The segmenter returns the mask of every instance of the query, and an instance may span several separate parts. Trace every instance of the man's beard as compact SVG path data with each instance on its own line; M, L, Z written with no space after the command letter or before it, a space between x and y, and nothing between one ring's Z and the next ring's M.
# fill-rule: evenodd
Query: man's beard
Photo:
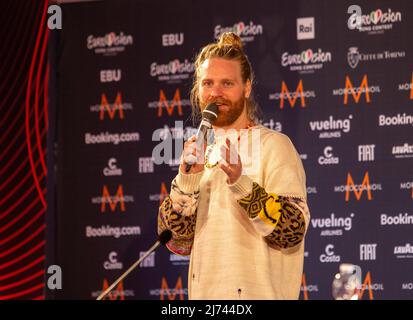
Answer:
M206 103L201 103L201 110L204 110L206 106L212 103L223 104L229 107L228 110L220 110L217 118L214 123L214 126L220 127L224 127L229 126L235 122L240 116L244 110L246 98L242 95L238 101L232 102L229 100L219 98L210 100Z

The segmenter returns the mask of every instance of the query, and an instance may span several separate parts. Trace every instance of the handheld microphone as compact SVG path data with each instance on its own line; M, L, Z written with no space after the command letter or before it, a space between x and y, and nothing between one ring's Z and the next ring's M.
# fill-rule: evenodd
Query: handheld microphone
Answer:
M148 256L156 249L161 245L164 245L170 241L172 237L172 233L171 231L167 229L162 232L161 233L158 237L158 239L154 245L138 260L125 272L110 286L103 292L98 296L96 300L101 300L121 281L134 269Z
M196 137L196 141L197 149L201 144L206 142L207 136L207 130L212 128L213 123L214 123L218 116L218 107L215 103L211 103L203 110L202 115L202 119L197 132ZM195 162L190 162L192 163L186 163L185 170L186 173L188 173Z

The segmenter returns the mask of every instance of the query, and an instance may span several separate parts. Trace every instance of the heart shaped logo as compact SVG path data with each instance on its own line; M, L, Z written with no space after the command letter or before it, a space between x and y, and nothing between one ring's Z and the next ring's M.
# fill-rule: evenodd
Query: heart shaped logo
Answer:
M370 15L370 20L375 24L376 24L380 21L382 16L382 12L381 9L377 9L376 11L372 11Z
M245 27L244 23L242 22L241 22L237 24L236 27L236 32L235 32L238 36L241 35Z
M311 49L309 49L307 50L302 52L301 55L301 59L306 65L310 60L311 62L312 56L313 58L313 53Z

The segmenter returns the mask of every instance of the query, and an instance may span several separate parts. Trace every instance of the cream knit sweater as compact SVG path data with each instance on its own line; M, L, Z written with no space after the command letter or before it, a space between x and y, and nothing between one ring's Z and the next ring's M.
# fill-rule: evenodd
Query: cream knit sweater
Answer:
M174 180L170 198L170 211L165 205L161 207L158 223L159 232L166 228L171 228L175 239L167 246L171 251L181 254L191 254L188 281L189 299L298 299L303 269L304 235L309 223L310 216L306 201L305 173L299 156L288 137L259 125L251 129L259 130L260 152L254 155L253 163L260 164L257 171L249 175L243 175L232 185L227 184L225 173L218 167L208 168L197 174L178 174ZM287 204L304 217L302 237L296 245L284 248L270 243L266 238L274 229L274 225L285 223L282 218L272 225L263 221L263 215L250 215L240 203L239 199L250 199L254 186L261 186L267 193L286 197ZM179 220L180 214L192 226L192 230L180 233L183 224L173 222ZM217 144L223 143L225 136L217 137ZM281 234L284 226L279 227ZM172 219L173 210L176 216ZM254 203L249 210L255 208Z

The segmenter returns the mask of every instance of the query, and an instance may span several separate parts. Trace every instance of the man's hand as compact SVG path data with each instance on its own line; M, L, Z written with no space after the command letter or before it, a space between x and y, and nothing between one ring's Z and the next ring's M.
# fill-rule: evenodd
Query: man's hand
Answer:
M192 135L184 144L184 148L183 152L181 156L181 163L179 169L180 172L186 174L194 174L200 172L204 170L204 160L199 158L200 157L204 157L205 152L198 151L196 150L196 135ZM192 162L190 161L195 161L190 170L186 173L186 164ZM203 150L205 151L205 145ZM197 157L197 153L198 152L198 159Z
M241 175L242 171L242 165L241 160L237 151L228 138L226 140L226 146L221 146L221 155L222 159L219 163L219 167L225 172L228 177L227 182L228 184L232 184L236 182Z

